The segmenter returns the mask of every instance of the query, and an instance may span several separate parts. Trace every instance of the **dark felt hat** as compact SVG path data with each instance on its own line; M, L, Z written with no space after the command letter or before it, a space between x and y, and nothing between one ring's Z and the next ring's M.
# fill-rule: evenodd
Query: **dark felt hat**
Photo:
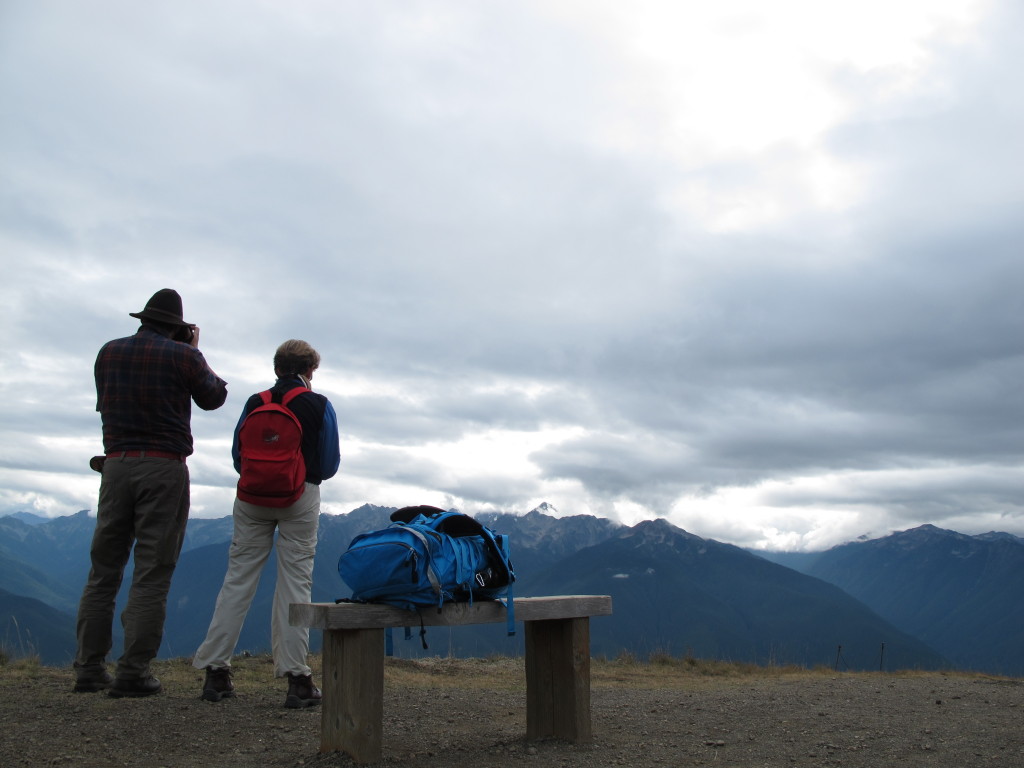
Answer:
M150 320L168 324L183 326L188 324L183 320L182 303L180 295L174 290L165 288L158 291L151 297L142 311L135 313L129 313L130 316L144 320Z

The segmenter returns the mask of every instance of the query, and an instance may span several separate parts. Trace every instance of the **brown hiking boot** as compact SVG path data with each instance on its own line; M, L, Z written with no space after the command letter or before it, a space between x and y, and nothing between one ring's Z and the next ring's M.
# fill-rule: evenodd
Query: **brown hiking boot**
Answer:
M289 684L287 696L284 706L288 708L302 708L320 704L322 697L321 691L313 684L312 675L296 675L292 673L287 673Z
M217 668L207 665L205 679L201 698L208 701L217 702L226 697L234 697L234 687L231 679L232 673L229 667Z

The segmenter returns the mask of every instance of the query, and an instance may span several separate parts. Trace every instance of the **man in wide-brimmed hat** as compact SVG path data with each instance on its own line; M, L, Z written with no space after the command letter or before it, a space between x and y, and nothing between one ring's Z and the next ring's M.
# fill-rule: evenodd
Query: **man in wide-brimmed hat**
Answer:
M190 423L192 402L207 411L221 407L227 398L226 384L210 368L198 347L199 328L184 321L180 295L170 288L155 292L142 311L129 314L142 322L135 335L107 342L100 350L95 365L98 410L101 415L104 453L90 464L102 474L95 530L91 548L91 567L78 612L75 692L109 690L110 696L145 696L160 692L161 684L149 671L162 639L168 591L183 540L190 505L190 488L186 457L194 451ZM134 574L122 620L125 632L124 647L113 678L105 666L111 647L115 599L134 543Z

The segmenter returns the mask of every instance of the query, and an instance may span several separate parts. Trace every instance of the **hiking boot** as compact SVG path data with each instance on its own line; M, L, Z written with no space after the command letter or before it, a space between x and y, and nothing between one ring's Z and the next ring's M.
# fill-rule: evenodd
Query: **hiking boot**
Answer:
M322 697L321 691L313 684L312 675L296 675L292 673L287 673L289 684L285 705L286 708L302 708L320 704Z
M73 689L74 692L97 692L106 689L110 687L114 679L106 669L102 669L97 672L87 673L80 673L77 677L75 685Z
M208 701L217 702L226 697L234 697L234 687L231 679L232 675L230 667L217 668L207 665L205 679L201 698Z
M116 678L108 690L108 695L115 698L130 697L142 697L160 693L162 689L160 681L152 675L143 677L127 679L123 678Z

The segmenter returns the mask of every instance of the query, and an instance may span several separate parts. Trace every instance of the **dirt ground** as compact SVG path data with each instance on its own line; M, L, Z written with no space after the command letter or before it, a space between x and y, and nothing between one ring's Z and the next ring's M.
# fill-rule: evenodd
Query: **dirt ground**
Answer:
M846 767L920 766L954 768L983 765L1024 767L1024 681L973 675L928 673L900 674L760 671L728 676L701 676L647 668L634 670L595 665L592 693L593 744L525 741L525 693L520 659L404 663L389 667L385 685L384 765L449 768L649 766ZM74 694L70 670L26 665L0 665L0 766L137 766L171 768L278 766L321 768L353 765L345 754L319 753L320 709L284 710L284 682L272 679L269 664L255 660L236 666L237 697L214 704L200 700L201 674L178 660L157 664L156 673L164 681L165 693L144 699L113 699L104 694Z

